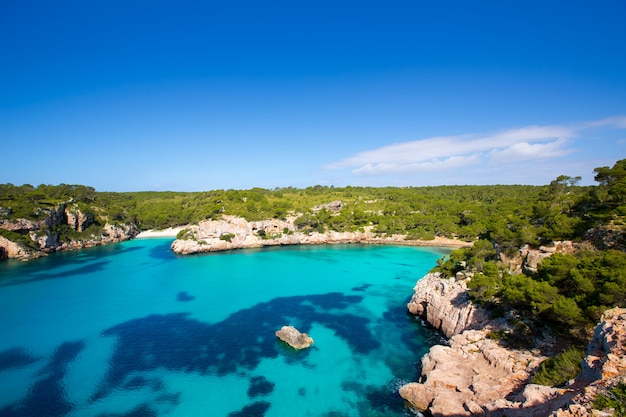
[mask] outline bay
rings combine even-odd
[[[0,271],[0,416],[265,416],[408,416],[396,389],[416,377],[416,364],[429,347],[438,341],[437,335],[407,314],[405,306],[416,281],[435,265],[436,260],[447,253],[447,249],[364,245],[300,246],[227,252],[178,258],[168,249],[172,239],[139,239],[101,248],[58,254],[26,263],[3,262]],[[310,348],[299,352],[278,341],[274,334],[282,325],[293,325],[316,340]]]

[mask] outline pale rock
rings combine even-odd
[[[275,332],[275,333],[278,338],[292,347],[299,350],[307,348],[311,346],[314,342],[312,338],[307,335],[309,334],[299,332],[295,327],[291,326],[284,326],[279,330]]]
[[[407,307],[411,313],[421,316],[435,328],[439,330],[448,338],[467,330],[482,327],[489,319],[488,313],[483,309],[471,303],[466,291],[467,285],[465,281],[444,278],[438,273],[429,273],[423,278],[419,280],[414,288],[414,293]]]
[[[3,229],[15,232],[22,233],[38,230],[40,229],[40,224],[37,222],[22,218],[19,218],[12,221],[10,220],[0,220],[0,228]]]
[[[340,200],[336,200],[325,204],[317,205],[313,207],[312,206],[312,211],[316,212],[325,209],[331,212],[336,213],[340,212],[343,207],[344,203]]]
[[[36,257],[34,254],[24,249],[16,243],[5,238],[0,235],[0,259],[19,259],[24,260]]]
[[[41,233],[30,232],[30,238],[35,242],[36,242],[40,249],[47,251],[57,248],[60,244],[58,241],[58,235],[55,233],[51,233],[47,232]]]
[[[67,220],[67,224],[74,230],[81,232],[94,223],[94,214],[90,212],[84,212],[78,209],[73,209],[65,208],[65,215]]]

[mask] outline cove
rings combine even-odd
[[[449,250],[440,248],[353,245],[285,247],[178,257],[169,250],[171,239],[139,239],[105,247],[55,255],[26,263],[10,262],[0,263],[0,369],[0,416],[225,416],[410,416],[396,392],[400,385],[416,378],[416,364],[429,347],[440,340],[436,334],[405,313],[413,285]],[[299,352],[278,341],[273,333],[287,323],[312,336],[316,343],[310,348]]]

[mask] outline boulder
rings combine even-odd
[[[299,332],[295,327],[291,326],[283,326],[280,330],[275,333],[278,338],[292,347],[296,349],[304,349],[310,347],[314,342],[312,338],[308,336],[308,334]]]

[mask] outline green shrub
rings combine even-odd
[[[571,347],[553,358],[548,359],[542,363],[532,379],[532,383],[550,386],[561,386],[566,384],[569,380],[574,378],[581,370],[581,362],[584,356],[584,352],[574,347]]]
[[[190,229],[185,228],[178,232],[176,236],[176,239],[181,240],[188,240],[190,237]]]
[[[229,233],[223,233],[225,234],[220,235],[219,239],[224,241],[231,242],[232,240],[235,236],[235,234]]]
[[[622,382],[609,390],[606,394],[599,394],[593,402],[593,408],[600,410],[613,409],[614,411],[614,416],[619,417],[626,417],[626,383]]]

